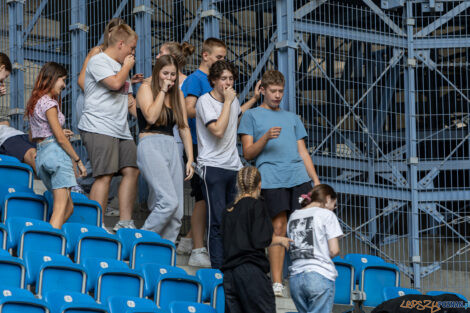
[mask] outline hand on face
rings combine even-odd
[[[2,96],[6,94],[6,87],[4,83],[2,82],[0,82],[0,96]]]
[[[134,74],[131,79],[131,83],[134,84],[143,82],[144,78],[144,75],[141,73],[137,73],[139,74]]]
[[[232,103],[236,96],[236,93],[233,87],[232,86],[224,89],[224,97],[225,101],[230,101],[228,102]]]
[[[174,83],[174,81],[168,79],[164,79],[163,82],[162,86],[162,90],[165,92],[168,92],[169,89],[173,87]]]
[[[132,68],[135,64],[135,56],[131,54],[130,54],[126,56],[123,63],[123,66],[129,66],[127,67]]]

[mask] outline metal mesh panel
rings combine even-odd
[[[459,292],[469,296],[469,253],[468,224],[470,149],[469,115],[470,99],[469,67],[470,41],[470,1],[318,0],[237,1],[221,0],[48,1],[32,0],[21,2],[0,0],[0,50],[11,54],[16,68],[7,82],[8,95],[0,100],[10,102],[13,109],[23,108],[39,69],[44,62],[52,60],[64,64],[70,72],[70,82],[63,94],[63,110],[67,117],[67,126],[72,126],[74,102],[78,94],[74,82],[88,49],[100,43],[104,26],[110,18],[119,16],[136,29],[139,36],[136,70],[150,76],[154,59],[163,43],[169,41],[189,41],[197,48],[183,71],[187,75],[199,66],[202,41],[209,36],[219,37],[227,43],[227,58],[235,63],[241,73],[236,86],[241,104],[250,97],[254,85],[266,69],[279,68],[287,78],[284,108],[294,111],[302,118],[308,133],[307,144],[322,182],[330,184],[339,192],[338,214],[347,237],[341,240],[342,253],[366,253],[378,255],[400,266],[403,286],[414,286],[424,291],[440,289]],[[23,127],[22,112],[13,110],[15,126]],[[187,195],[184,214],[188,215],[193,202]]]

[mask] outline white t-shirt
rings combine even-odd
[[[237,148],[237,134],[238,118],[241,113],[241,109],[237,98],[235,98],[230,107],[230,115],[228,125],[222,138],[218,138],[210,132],[207,126],[211,123],[217,121],[222,111],[223,103],[212,97],[208,92],[197,99],[196,106],[196,125],[198,144],[198,156],[197,160],[200,165],[215,167],[231,170],[239,170],[242,166]]]
[[[337,272],[334,264],[329,255],[328,240],[334,238],[342,236],[343,232],[336,216],[331,210],[315,207],[296,210],[292,213],[289,219],[287,227],[287,234],[289,238],[293,240],[289,251],[292,264],[289,268],[290,274],[294,275],[305,272],[314,271],[330,280],[335,280],[337,276]]]
[[[14,136],[20,135],[24,135],[24,133],[12,127],[5,125],[0,125],[0,146],[8,139]]]
[[[99,53],[91,58],[86,68],[84,92],[85,96],[85,102],[82,115],[77,128],[84,131],[101,134],[123,139],[132,139],[127,120],[128,114],[128,94],[132,92],[132,86],[129,77],[120,90],[114,91],[107,88],[101,81],[106,78],[117,74],[121,69],[122,65],[104,53]]]

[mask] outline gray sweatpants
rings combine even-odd
[[[140,139],[137,148],[137,164],[149,187],[148,207],[151,212],[141,229],[153,231],[159,234],[164,238],[175,242],[181,226],[181,220],[183,216],[183,207],[184,203],[183,198],[183,172],[177,145],[174,138],[171,136],[159,134],[151,134]]]

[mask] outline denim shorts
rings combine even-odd
[[[42,180],[46,187],[49,191],[62,188],[69,188],[77,185],[76,179],[71,158],[68,155],[58,144],[54,137],[48,137],[42,142],[37,144],[36,168],[38,177]]]

